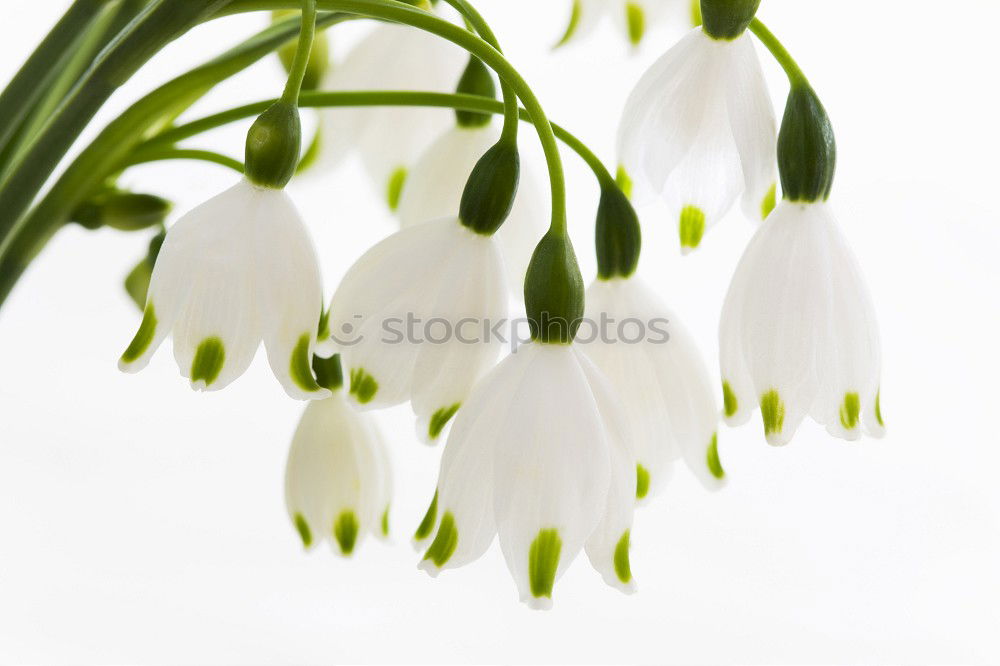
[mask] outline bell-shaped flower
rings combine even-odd
[[[323,160],[332,168],[357,149],[373,182],[392,210],[398,206],[400,194],[417,157],[450,123],[449,115],[439,109],[412,107],[327,108],[322,114]],[[343,62],[333,68],[323,88],[330,91],[383,90],[453,92],[465,65],[467,54],[445,40],[410,26],[382,23],[350,51]]]
[[[220,390],[246,371],[263,339],[271,368],[290,396],[302,399],[325,398],[330,392],[316,384],[310,365],[322,308],[322,290],[316,251],[295,205],[283,190],[261,187],[244,180],[189,212],[168,230],[153,269],[142,324],[118,364],[123,371],[133,373],[143,368],[168,334],[173,333],[175,358],[182,373],[196,390]]]
[[[782,201],[751,240],[737,268],[725,300],[720,325],[720,359],[723,382],[725,414],[731,426],[745,423],[759,404],[768,442],[776,446],[788,443],[807,413],[833,435],[853,441],[860,437],[862,424],[873,437],[885,433],[879,403],[881,351],[879,333],[872,301],[859,267],[827,204]]]
[[[742,193],[745,213],[754,220],[766,217],[774,205],[776,174],[776,121],[759,60],[749,32],[732,39],[714,39],[701,28],[694,29],[650,67],[637,84],[626,103],[618,134],[619,158],[639,201],[654,195],[660,195],[678,221],[682,252],[689,252],[700,245],[704,232],[727,212]]]
[[[663,18],[670,7],[682,4],[677,0],[573,0],[569,21],[565,31],[557,46],[561,46],[573,41],[585,38],[595,31],[605,17],[610,17],[633,46],[638,46],[642,41],[650,26]]]
[[[535,608],[550,608],[554,583],[583,548],[606,582],[629,593],[635,588],[628,558],[636,482],[635,459],[629,447],[628,425],[605,379],[575,345],[533,343],[519,348],[478,384],[453,426],[442,458],[436,497],[417,537],[426,536],[429,545],[420,567],[433,574],[477,560],[497,536],[522,600]]]
[[[633,446],[637,462],[637,498],[641,500],[652,497],[669,477],[673,461],[681,457],[704,486],[713,490],[720,487],[725,477],[717,449],[717,429],[719,414],[711,380],[693,337],[653,291],[634,277],[595,281],[587,291],[586,320],[576,338],[580,346],[607,378],[621,401],[633,435]]]
[[[341,352],[350,381],[350,394],[361,407],[390,407],[410,400],[418,421],[418,432],[424,439],[435,440],[463,402],[477,379],[494,365],[504,342],[495,328],[505,323],[508,296],[503,261],[498,245],[492,236],[475,233],[452,217],[403,229],[375,245],[350,268],[330,303],[329,322],[333,343]]]
[[[307,549],[327,538],[342,555],[350,555],[368,533],[383,537],[388,536],[391,495],[391,473],[387,450],[372,416],[354,411],[342,390],[335,390],[331,398],[309,402],[294,435],[287,462],[285,486],[287,512]]]
[[[491,123],[480,127],[454,126],[430,145],[416,162],[403,190],[398,212],[401,225],[406,227],[452,215],[457,211],[469,176],[478,161],[500,138],[499,128]],[[547,228],[548,206],[531,167],[522,163],[519,185],[510,215],[496,235],[509,271],[509,284],[519,289],[536,244]]]

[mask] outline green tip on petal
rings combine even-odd
[[[217,379],[223,367],[225,360],[225,347],[221,338],[214,336],[204,339],[198,346],[191,368],[190,376],[192,383],[204,382],[204,387],[211,386]]]
[[[614,566],[617,577],[624,584],[630,583],[632,577],[630,566],[629,552],[630,546],[630,530],[626,530],[618,542],[614,552]]]
[[[645,13],[642,7],[638,4],[634,2],[627,2],[625,6],[626,19],[629,41],[634,46],[638,46],[641,42],[645,33],[646,27]]]
[[[309,548],[312,544],[313,540],[311,531],[309,526],[302,513],[296,513],[294,517],[294,525],[303,543],[304,547]]]
[[[724,412],[726,417],[730,418],[736,414],[738,410],[738,400],[729,383],[724,381],[723,384]]]
[[[725,476],[725,472],[721,464],[718,451],[718,440],[717,433],[714,433],[707,451],[707,465],[712,475],[717,479],[722,480]]]
[[[532,597],[539,598],[543,597],[551,598],[561,552],[562,542],[557,529],[542,529],[531,545],[529,551],[529,580]]]
[[[453,554],[457,546],[458,540],[457,530],[455,526],[454,517],[449,511],[443,515],[439,529],[435,538],[431,545],[425,553],[424,560],[430,560],[433,564],[439,568],[445,565]]]
[[[880,404],[880,389],[876,395],[875,404],[875,413],[877,421],[880,426],[885,427],[881,411]]]
[[[771,187],[761,203],[761,219],[763,220],[767,218],[776,206],[777,198],[777,185],[775,182]]]
[[[357,400],[360,404],[365,404],[371,401],[378,391],[378,384],[376,380],[364,370],[360,368],[351,369],[350,376],[351,383],[350,388],[350,392]]]
[[[306,333],[301,336],[292,352],[289,371],[291,380],[301,389],[306,392],[315,392],[322,389],[314,377],[312,371],[312,358],[310,354],[310,335]]]
[[[701,0],[691,0],[691,9],[690,18],[692,27],[698,27],[702,25],[703,21],[701,6]]]
[[[636,469],[637,476],[636,495],[637,499],[643,499],[648,495],[650,484],[650,474],[648,470],[640,464],[637,464]]]
[[[121,362],[124,364],[132,363],[145,353],[154,339],[157,325],[157,320],[153,303],[151,301],[146,305],[140,326],[133,339],[121,357]]]
[[[582,4],[581,0],[574,0],[568,25],[563,35],[553,48],[559,48],[569,42],[572,38],[579,26],[582,14]]]
[[[433,440],[439,436],[444,428],[460,408],[461,403],[456,403],[450,406],[442,408],[436,411],[431,417],[428,430],[429,437]]]
[[[402,192],[408,176],[408,170],[404,167],[400,166],[395,169],[389,177],[386,187],[386,197],[387,203],[391,211],[395,212],[398,208],[400,203]]]
[[[342,554],[348,557],[353,551],[356,544],[359,528],[358,518],[353,510],[345,510],[338,517],[335,522],[333,530],[333,534]]]
[[[387,537],[389,534],[389,513],[390,507],[387,505],[382,515],[380,523],[380,527],[382,535]]]
[[[840,420],[843,427],[847,430],[851,430],[858,426],[860,411],[860,398],[858,393],[846,393],[840,411]]]
[[[438,497],[438,493],[436,490],[432,500],[425,514],[414,535],[415,541],[421,541],[429,537],[436,523]]]
[[[616,183],[627,198],[631,198],[633,191],[634,184],[624,165],[619,164],[617,168],[615,179]]]
[[[705,231],[705,222],[706,218],[704,212],[698,207],[689,205],[683,208],[680,215],[680,222],[679,227],[681,246],[685,251],[693,250],[699,246]]]
[[[761,396],[760,404],[765,431],[765,435],[777,434],[782,432],[785,415],[785,406],[776,390],[772,390]]]

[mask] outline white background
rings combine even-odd
[[[764,0],[760,15],[784,39],[820,91],[837,128],[841,164],[833,202],[870,281],[881,319],[885,351],[882,402],[889,438],[845,444],[807,422],[788,448],[767,447],[759,423],[720,432],[720,450],[731,480],[724,492],[706,495],[685,470],[636,522],[631,560],[641,591],[627,598],[605,586],[582,557],[557,584],[554,611],[539,614],[521,606],[496,545],[480,562],[433,580],[418,571],[408,540],[432,492],[439,452],[417,444],[407,407],[384,413],[397,475],[391,546],[368,540],[350,561],[322,549],[305,555],[284,513],[282,484],[285,454],[301,405],[287,399],[262,361],[221,394],[195,394],[179,376],[167,347],[137,376],[120,375],[115,364],[139,322],[119,283],[145,250],[146,236],[66,229],[28,272],[0,314],[0,662],[320,663],[333,661],[790,663],[841,662],[997,662],[1000,586],[998,387],[998,175],[996,2]],[[553,116],[611,160],[618,113],[631,86],[646,66],[682,33],[683,8],[633,56],[610,23],[594,38],[553,55],[548,48],[563,28],[569,0],[483,0],[481,8]],[[695,331],[715,373],[718,311],[729,279],[753,226],[736,214],[711,231],[699,253],[680,258],[673,223],[656,207],[643,211],[646,250],[641,271]],[[354,164],[293,183],[292,190],[307,215],[322,257],[329,293],[353,259],[394,225]],[[154,60],[100,115],[98,128],[137,95],[264,25],[264,16],[232,18],[196,30]],[[133,170],[126,183],[176,199],[178,213],[231,183],[232,175],[212,165],[175,163]],[[0,28],[0,81],[8,78],[69,2],[7,0]],[[592,228],[597,188],[568,152],[572,228],[586,276],[593,276]],[[274,94],[282,85],[279,67],[267,60],[207,98],[194,113]],[[201,143],[240,155],[242,128]],[[358,25],[334,29],[338,54],[360,34]],[[779,69],[766,62],[778,109],[786,91]]]

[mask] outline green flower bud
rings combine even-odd
[[[490,71],[479,59],[473,56],[470,60],[460,79],[456,92],[460,94],[477,95],[494,99],[496,95],[496,87]],[[492,114],[483,113],[460,110],[455,111],[457,122],[460,127],[473,128],[487,126],[492,120]]]
[[[132,193],[111,188],[104,191],[78,206],[71,216],[74,221],[88,229],[97,229],[101,227],[108,227],[123,231],[136,231],[163,224],[172,207],[171,202],[154,195]]]
[[[541,240],[534,252],[526,275],[524,293],[526,310],[532,339],[541,343],[568,344],[572,342],[581,323],[584,313],[585,293],[583,280],[570,239],[564,234],[555,234],[550,230]]]
[[[741,36],[754,18],[761,0],[701,0],[701,15],[703,28],[708,35],[717,40],[732,40]]]
[[[596,226],[596,248],[599,278],[607,280],[616,277],[627,277],[633,274],[637,266],[641,249],[641,230],[637,213],[624,193],[618,186],[608,185],[603,187],[598,208]]]
[[[301,147],[301,124],[298,109],[291,104],[280,101],[274,104],[258,117],[248,132],[246,143],[246,176],[256,185],[278,189],[284,188],[294,174],[298,164]]]
[[[465,187],[459,209],[459,217],[462,224],[477,233],[491,236],[499,229],[510,213],[517,191],[520,173],[520,160],[517,145],[501,140],[487,151],[474,167]]]
[[[125,290],[141,312],[145,308],[147,294],[156,260],[161,246],[165,237],[165,231],[161,231],[150,242],[147,254],[130,272],[126,277],[124,283]]]
[[[810,202],[827,199],[831,191],[836,169],[836,146],[834,133],[828,115],[816,94],[809,85],[799,84],[793,86],[789,94],[778,138],[778,162],[784,198],[790,201]]]
[[[328,40],[325,31],[316,31],[302,85],[302,90],[307,91],[315,90],[319,88],[329,68],[330,60],[330,53]],[[277,54],[286,71],[290,73],[298,45],[298,40],[293,40],[278,50]],[[291,16],[298,16],[302,13],[298,10],[290,10],[286,9],[272,11],[272,20],[276,23]]]

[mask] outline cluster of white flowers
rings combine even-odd
[[[695,339],[652,289],[633,275],[639,255],[638,220],[625,194],[605,182],[598,228],[600,274],[585,293],[565,234],[547,233],[536,177],[525,167],[507,219],[484,231],[463,217],[465,183],[483,156],[504,140],[493,122],[448,124],[440,109],[326,110],[323,128],[330,162],[356,149],[403,227],[367,251],[352,265],[324,311],[317,258],[305,227],[282,186],[245,180],[184,216],[168,232],[153,271],[142,325],[120,362],[124,371],[138,371],[170,332],[181,373],[198,389],[221,389],[246,371],[262,339],[274,373],[292,397],[309,400],[287,459],[287,510],[306,547],[328,538],[347,556],[366,533],[387,536],[391,485],[389,453],[368,409],[411,403],[421,440],[431,443],[447,435],[433,501],[413,540],[424,552],[419,566],[433,575],[477,560],[497,538],[523,601],[536,608],[550,607],[555,582],[582,549],[607,583],[627,593],[635,589],[629,555],[634,507],[661,491],[679,458],[708,490],[717,490],[726,480],[717,438],[720,415],[738,426],[759,406],[768,443],[785,445],[807,413],[836,436],[856,440],[862,427],[875,436],[884,432],[879,403],[880,343],[873,307],[857,264],[825,203],[832,180],[832,137],[815,96],[801,95],[813,115],[786,117],[781,136],[748,26],[757,3],[746,16],[692,30],[642,76],[626,105],[618,134],[621,169],[635,185],[637,197],[660,195],[675,213],[683,252],[699,247],[705,232],[742,197],[746,214],[761,224],[737,269],[723,307],[720,334],[722,408]],[[463,66],[454,47],[406,26],[384,24],[358,45],[326,83],[330,89],[452,90]],[[578,320],[550,333],[543,319],[554,303],[558,315],[666,322],[667,342],[600,339],[585,345],[573,343]],[[525,297],[534,339],[501,361],[502,339],[458,336],[463,322],[502,322],[508,317],[511,289],[526,277]],[[585,31],[604,9],[619,6],[634,39],[648,3],[577,0],[574,34]],[[442,321],[452,333],[439,341],[384,335],[385,321]],[[802,157],[800,134],[816,130],[830,154]],[[816,162],[815,173],[797,174],[802,160]],[[775,208],[779,163],[784,199]]]

